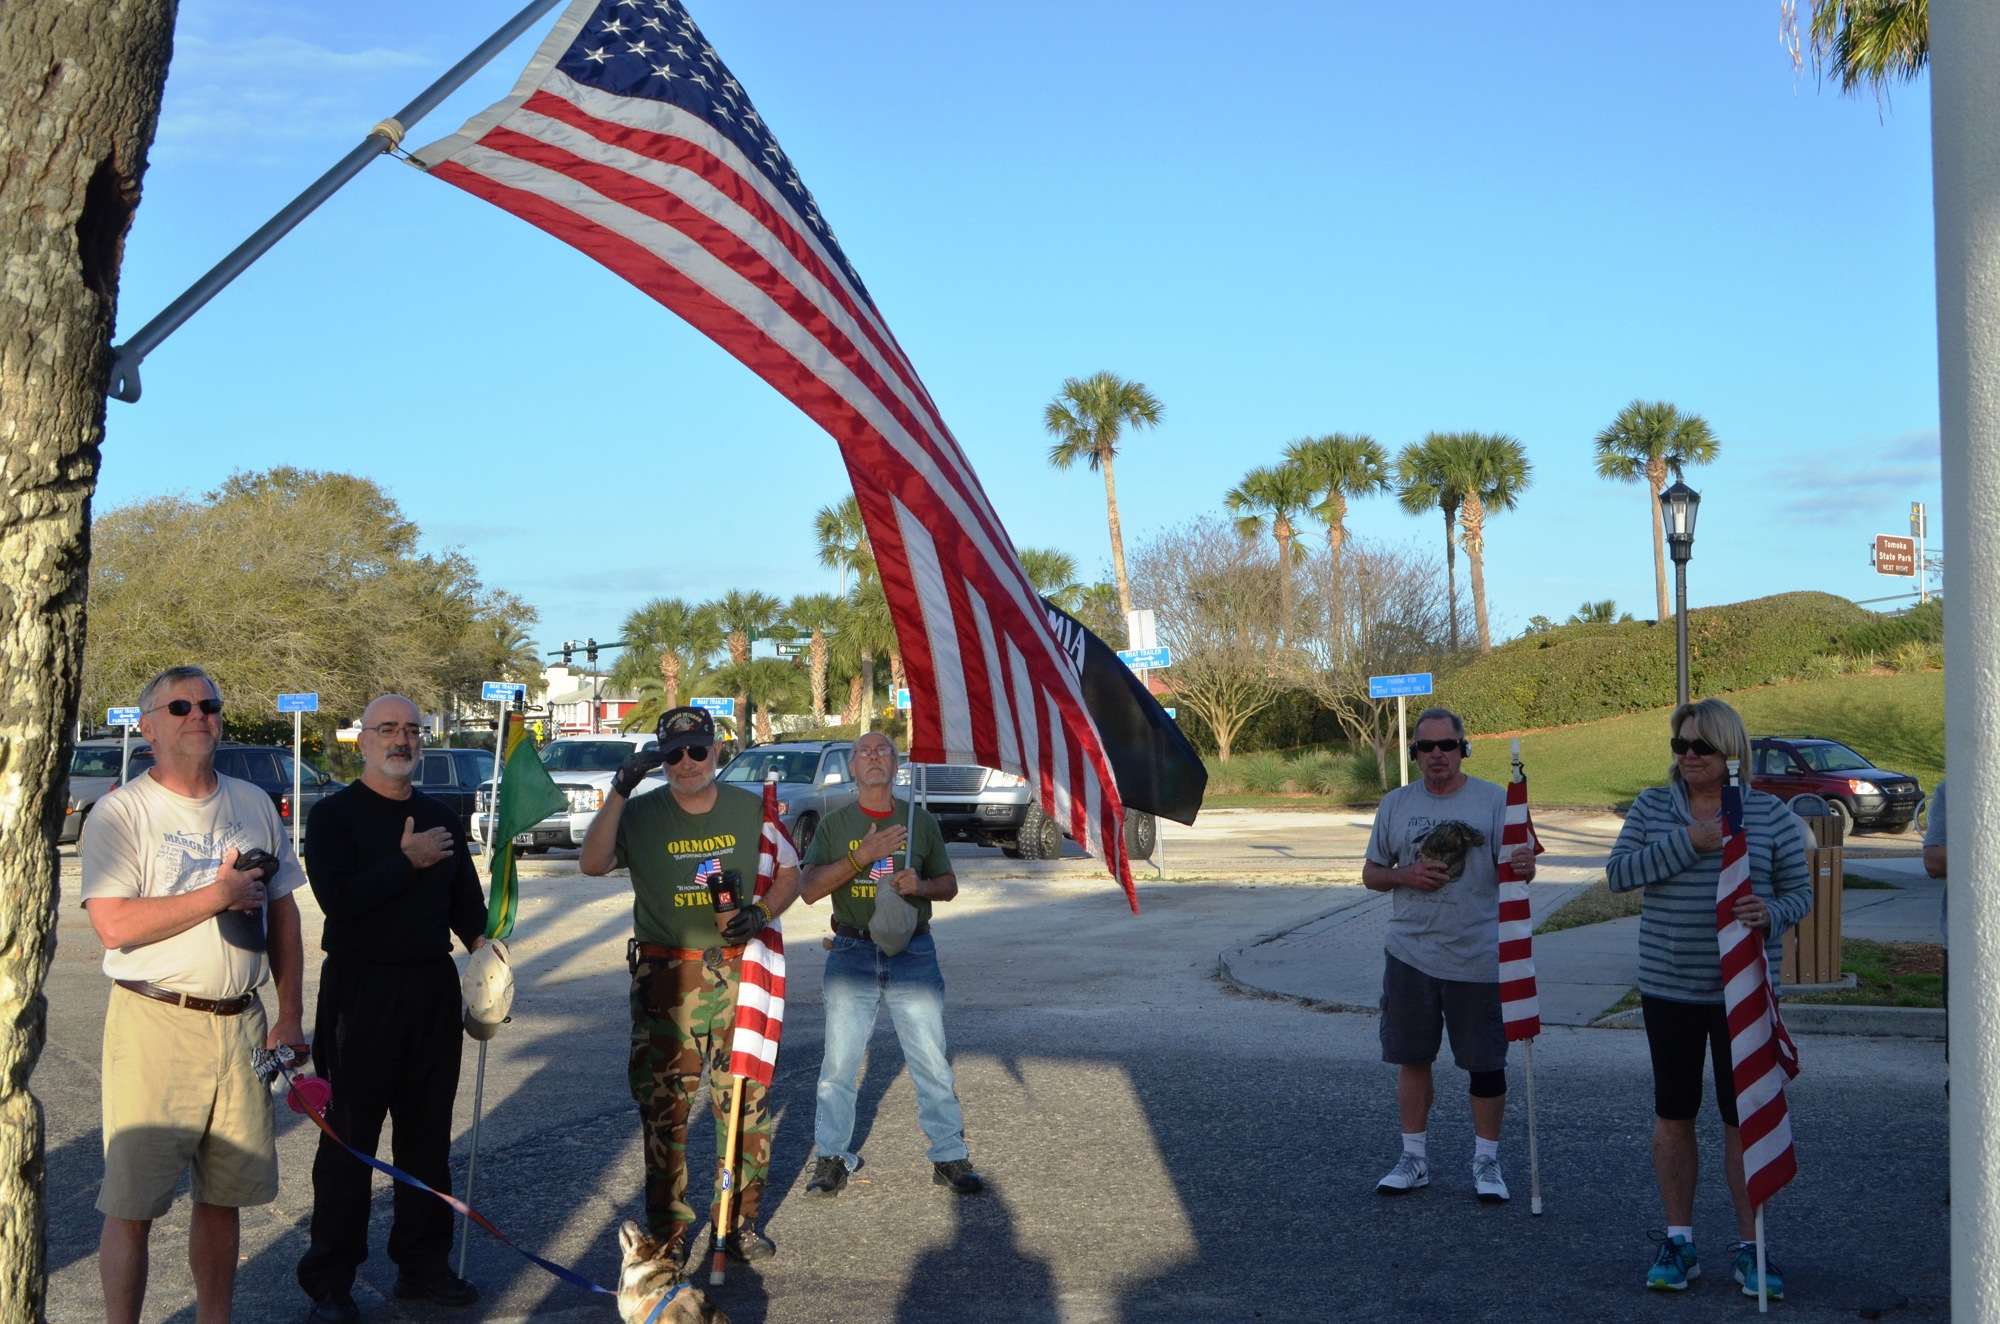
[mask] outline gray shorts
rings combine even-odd
[[[1444,1032],[1448,1030],[1455,1063],[1469,1073],[1500,1071],[1506,1064],[1507,1048],[1498,984],[1440,980],[1386,953],[1379,1030],[1384,1062],[1400,1065],[1428,1065],[1437,1059]]]

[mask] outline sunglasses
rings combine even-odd
[[[1412,749],[1419,754],[1423,754],[1441,750],[1448,751],[1462,751],[1465,743],[1457,739],[1438,740],[1428,739],[1420,739],[1412,742]]]
[[[1703,757],[1715,755],[1722,752],[1703,739],[1688,740],[1677,736],[1670,739],[1670,747],[1675,755],[1683,755],[1690,752]]]
[[[218,698],[209,698],[193,701],[183,698],[178,698],[156,706],[150,711],[158,711],[163,708],[175,717],[186,717],[198,706],[202,714],[212,716],[217,714],[223,709],[223,702]]]
[[[662,757],[666,766],[677,766],[685,756],[692,761],[698,763],[706,761],[710,754],[710,747],[701,745],[691,745],[674,749],[665,753]]]

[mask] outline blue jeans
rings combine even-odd
[[[855,1119],[858,1071],[881,1004],[886,1002],[916,1089],[920,1124],[930,1141],[928,1156],[933,1163],[968,1158],[942,1023],[944,988],[933,937],[927,933],[912,939],[906,950],[890,958],[870,941],[836,935],[825,965],[822,990],[826,1017],[825,1053],[817,1087],[815,1157],[842,1157],[850,1169],[859,1168],[859,1158],[849,1150]]]

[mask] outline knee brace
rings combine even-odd
[[[1479,1098],[1499,1097],[1505,1095],[1507,1088],[1504,1069],[1468,1073],[1470,1080],[1469,1092],[1472,1097]]]

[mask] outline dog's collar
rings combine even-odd
[[[643,1324],[658,1324],[668,1306],[686,1286],[685,1280],[675,1284],[668,1290],[645,1320]]]

